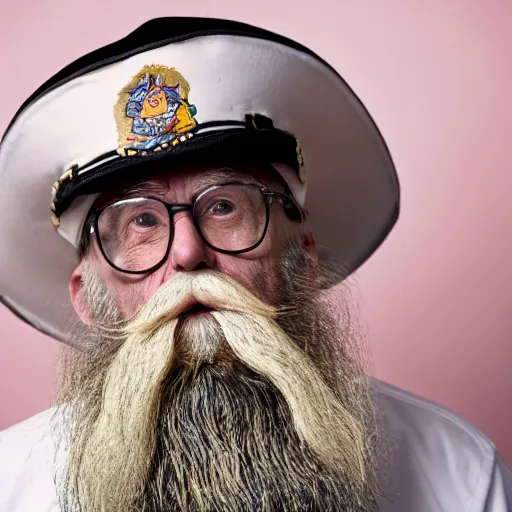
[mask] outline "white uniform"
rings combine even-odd
[[[394,491],[388,500],[383,500],[380,512],[503,512],[512,511],[512,475],[500,459],[492,442],[472,426],[452,413],[437,405],[378,381],[379,406],[394,446],[392,473]],[[35,416],[0,433],[0,512],[58,512],[52,468],[55,452],[53,442],[48,433],[49,410]]]

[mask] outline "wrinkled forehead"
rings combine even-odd
[[[196,166],[190,167],[153,169],[149,172],[143,172],[137,176],[112,186],[100,194],[94,204],[93,208],[99,208],[113,201],[129,196],[145,196],[168,197],[179,196],[181,200],[188,201],[203,190],[211,186],[235,182],[259,184],[265,186],[272,186],[288,193],[288,186],[278,172],[269,165],[245,162],[243,163],[234,163],[227,166]]]

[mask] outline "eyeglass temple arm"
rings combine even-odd
[[[305,214],[303,210],[296,202],[294,198],[285,194],[280,193],[267,190],[263,189],[263,194],[267,197],[269,202],[269,206],[275,203],[280,203],[283,207],[288,217],[293,221],[303,222],[305,219]]]

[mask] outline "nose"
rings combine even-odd
[[[169,256],[169,260],[173,270],[178,271],[188,271],[197,270],[201,268],[212,268],[214,263],[214,256],[204,243],[197,231],[189,212],[182,212],[174,216],[174,233]]]

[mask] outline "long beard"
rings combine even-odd
[[[98,322],[83,354],[73,353],[66,361],[58,419],[58,434],[68,462],[57,475],[60,505],[64,511],[96,512],[159,511],[276,511],[281,510],[376,511],[377,481],[380,435],[367,377],[350,335],[343,340],[325,306],[313,297],[313,289],[304,276],[305,261],[298,251],[289,252],[283,264],[280,311],[262,302],[239,284],[216,272],[185,273],[165,283],[133,319],[126,323],[120,321],[104,283],[91,272],[85,280],[91,311]],[[192,318],[183,313],[191,298],[214,309],[212,313]]]

